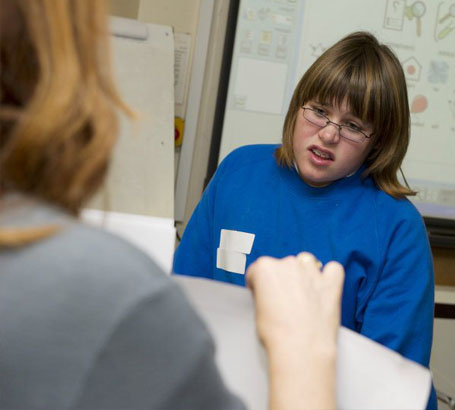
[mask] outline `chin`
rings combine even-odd
[[[320,188],[324,187],[329,185],[332,181],[319,181],[315,182],[311,181],[313,182],[307,182],[307,184],[313,187]]]
[[[332,181],[321,180],[312,178],[304,178],[306,177],[302,178],[304,182],[313,187],[323,187],[329,185]]]

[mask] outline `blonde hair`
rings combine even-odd
[[[100,186],[104,178],[117,134],[117,108],[131,116],[131,110],[120,100],[111,75],[106,4],[104,0],[3,0],[0,20],[2,39],[0,46],[1,53],[0,158],[0,191],[19,191],[61,206],[76,215],[82,206]]]
[[[333,103],[339,106],[346,99],[351,111],[363,121],[373,125],[373,147],[366,161],[366,169],[363,176],[371,175],[379,188],[397,199],[416,194],[407,185],[403,186],[397,177],[409,143],[410,115],[405,77],[400,63],[392,51],[385,45],[381,45],[371,33],[357,32],[347,36],[325,51],[303,75],[293,94],[283,127],[283,145],[276,150],[276,161],[283,166],[293,166],[294,158],[292,140],[297,116],[301,107],[310,100]]]

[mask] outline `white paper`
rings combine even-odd
[[[112,35],[129,39],[144,40],[148,39],[148,29],[147,25],[141,22],[126,18],[111,16],[109,19],[110,27],[110,31]]]
[[[227,250],[246,254],[250,254],[254,242],[255,234],[232,230],[222,229],[221,231],[219,248]]]
[[[222,375],[228,387],[242,398],[249,409],[266,409],[268,393],[266,355],[256,336],[254,317],[254,306],[250,292],[245,288],[203,279],[175,276],[176,281],[181,285],[196,309],[205,321],[214,338],[216,345],[216,360]],[[428,400],[431,384],[431,375],[429,370],[360,335],[342,327],[339,331],[337,373],[337,409],[425,409]]]
[[[86,209],[81,213],[81,219],[86,222],[105,229],[124,238],[132,243],[149,255],[166,273],[170,274],[172,267],[175,239],[175,229],[173,219],[114,212],[106,212],[98,210]]]
[[[187,33],[174,33],[174,73],[175,83],[174,81],[175,104],[183,104],[184,98],[186,81],[188,74],[188,70],[189,56],[191,48],[191,35]]]
[[[238,63],[237,76],[235,84],[235,105],[247,110],[276,114],[281,114],[282,107],[286,83],[287,68],[286,64],[260,60],[249,58],[240,58]]]
[[[221,269],[231,272],[241,274],[245,274],[246,260],[246,254],[219,248],[217,250],[217,261],[216,268]]]

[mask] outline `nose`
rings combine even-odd
[[[339,127],[335,124],[331,122],[330,121],[327,125],[319,130],[319,136],[322,141],[328,144],[333,144],[338,143],[340,139],[339,132]]]

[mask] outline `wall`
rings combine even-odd
[[[455,318],[449,319],[438,318],[434,322],[433,349],[430,363],[436,388],[449,395],[455,398],[455,355],[453,345],[455,338]],[[435,292],[435,299],[437,303],[450,304],[455,306],[455,249],[450,249],[433,247],[435,278],[436,287]],[[449,410],[449,406],[439,403],[439,410]]]
[[[197,29],[200,0],[110,0],[110,11],[112,15],[129,18],[136,19],[140,21],[171,26],[175,32],[189,33],[192,37],[192,41],[188,65],[191,69],[194,46],[194,39],[196,35]],[[191,71],[189,68],[187,76],[185,95],[183,104],[176,104],[175,109],[175,115],[185,117],[189,78]]]
[[[110,0],[110,14],[114,16],[137,19],[138,12],[139,8],[139,4],[140,0]]]
[[[191,49],[189,58],[188,67],[191,68],[194,49],[194,40],[197,30],[199,7],[200,0],[140,0],[137,17],[140,21],[173,26],[174,32],[191,33],[192,40]],[[186,109],[186,104],[188,93],[188,83],[191,70],[189,68],[187,75],[185,95],[183,104],[175,104],[175,115],[185,117]]]
[[[441,248],[433,247],[432,250],[434,258],[435,280],[436,284],[438,285],[455,287],[455,249]],[[453,302],[455,305],[455,296]]]
[[[186,201],[185,212],[183,221],[177,224],[177,228],[180,235],[182,234],[187,223],[202,194],[208,165],[215,111],[218,95],[218,88],[223,54],[223,50],[229,7],[229,1],[223,0],[215,1],[207,57],[198,123],[192,161],[192,165]]]
[[[433,346],[430,365],[433,375],[434,383],[437,389],[455,399],[455,356],[453,346],[455,339],[455,318],[436,318],[434,321]],[[436,286],[436,302],[438,303],[455,305],[455,287],[441,286]],[[449,407],[440,403],[439,410],[449,410]]]

